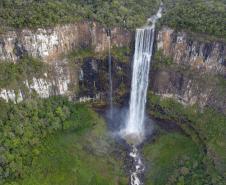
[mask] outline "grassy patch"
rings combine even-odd
[[[212,178],[212,183],[219,183],[224,182],[224,178],[226,178],[225,171],[226,173],[226,159],[224,154],[226,153],[226,139],[225,135],[226,131],[226,117],[212,109],[206,108],[201,111],[197,107],[193,106],[194,107],[189,106],[185,107],[179,103],[172,99],[161,99],[160,97],[150,93],[148,99],[149,112],[152,116],[166,120],[171,120],[177,122],[180,127],[198,144],[205,150],[207,150],[206,156],[204,157],[206,160],[205,164],[207,169],[209,170],[209,174]],[[221,177],[218,175],[221,174]]]
[[[87,49],[83,48],[85,49],[80,49],[73,51],[68,54],[68,56],[67,56],[70,61],[78,60],[82,60],[84,58],[90,57],[94,57],[96,55],[94,51],[90,48],[85,48]]]
[[[90,48],[82,48],[84,49],[80,49],[70,52],[67,56],[70,61],[82,60],[82,59],[90,57],[95,57],[100,59],[104,59],[108,57],[108,51],[105,51],[100,53],[96,53]],[[111,56],[117,59],[118,61],[123,62],[127,62],[129,61],[130,53],[130,48],[126,47],[119,47],[113,46],[113,48],[111,50]]]
[[[208,179],[202,165],[202,153],[200,150],[199,146],[194,143],[190,138],[182,135],[178,133],[170,133],[168,134],[160,135],[154,143],[145,146],[143,152],[148,165],[149,170],[146,176],[146,185],[163,185],[188,184],[186,185],[195,184],[200,184],[198,185],[205,184],[208,180]]]

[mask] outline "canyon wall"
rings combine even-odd
[[[29,55],[35,58],[37,57],[42,59],[45,61],[49,61],[58,57],[62,54],[67,52],[73,50],[81,48],[92,48],[96,52],[102,52],[108,48],[108,34],[111,34],[111,41],[112,45],[119,47],[124,46],[129,46],[131,39],[131,33],[123,29],[119,28],[113,28],[110,33],[107,34],[107,30],[103,27],[98,24],[89,22],[81,22],[83,23],[70,24],[62,26],[57,26],[53,28],[32,30],[26,29],[18,31],[11,31],[4,34],[0,35],[0,60],[5,60],[15,62],[24,55]]]
[[[59,60],[52,61],[50,65],[46,65],[48,68],[43,75],[38,77],[34,76],[27,80],[20,82],[19,88],[11,88],[13,89],[5,88],[1,89],[0,93],[0,97],[8,102],[8,101],[12,101],[16,103],[21,102],[22,100],[36,96],[44,98],[47,98],[54,95],[63,95],[68,97],[71,99],[83,102],[100,99],[104,100],[108,99],[109,86],[108,69],[108,57],[101,58],[91,57],[86,57],[79,60],[70,60],[66,58]],[[115,100],[119,103],[124,103],[124,97],[127,97],[129,92],[130,86],[130,76],[131,72],[130,69],[130,65],[126,62],[121,61],[116,58],[112,57],[113,91],[113,95],[115,96]]]
[[[70,24],[62,26],[57,26],[53,28],[32,30],[26,29],[18,31],[11,31],[4,34],[0,35],[0,62],[11,62],[16,63],[24,56],[30,56],[40,59],[46,63],[48,68],[47,72],[41,77],[34,77],[30,80],[25,80],[23,83],[30,93],[34,92],[39,96],[45,98],[54,95],[65,95],[71,97],[77,96],[75,90],[79,85],[79,78],[81,77],[82,69],[82,64],[76,63],[76,61],[69,61],[65,55],[71,51],[88,48],[93,50],[96,53],[103,53],[109,49],[109,34],[111,37],[111,47],[128,47],[132,39],[132,35],[129,31],[119,28],[113,28],[110,32],[98,24],[89,22],[80,22],[82,23]],[[22,89],[4,88],[4,87],[0,89],[0,97],[8,101],[10,100],[16,102],[22,101],[26,96]]]
[[[23,81],[19,81],[17,82],[19,85],[15,87],[5,87],[1,88],[0,93],[0,97],[8,102],[8,101],[19,102],[25,99],[34,95],[36,95],[40,97],[45,98],[49,97],[53,95],[61,95],[72,96],[72,91],[70,91],[70,87],[73,83],[74,86],[78,86],[78,79],[79,81],[78,74],[79,74],[76,67],[71,65],[68,65],[68,60],[66,59],[62,59],[64,60],[58,60],[52,61],[51,65],[47,64],[45,66],[45,72],[40,76],[36,76],[32,74],[29,74],[29,79],[27,79]]]
[[[158,32],[156,40],[156,52],[160,52],[164,57],[168,57],[171,62],[170,64],[164,64],[163,60],[161,64],[156,65],[156,60],[154,63],[151,74],[151,88],[155,93],[164,97],[170,97],[175,99],[186,105],[187,104],[192,105],[197,104],[202,107],[207,106],[213,107],[222,112],[226,113],[226,43],[222,42],[210,41],[193,37],[187,33],[183,32],[177,32],[172,29],[164,27]]]
[[[25,80],[23,83],[30,93],[34,92],[39,96],[44,98],[53,95],[65,95],[73,98],[80,97],[80,101],[107,96],[108,84],[107,67],[107,57],[103,58],[93,57],[86,58],[79,61],[70,61],[67,57],[63,57],[67,53],[74,50],[86,48],[91,48],[95,53],[104,53],[109,48],[109,32],[99,25],[95,23],[84,22],[84,23],[71,24],[57,27],[50,29],[27,30],[13,31],[0,35],[0,58],[1,62],[8,61],[16,63],[19,59],[25,55],[29,55],[42,60],[48,65],[48,71],[41,77],[34,77],[29,80]],[[183,32],[178,32],[170,28],[164,27],[156,33],[156,49],[155,53],[160,52],[165,56],[171,59],[171,64],[164,64],[164,61],[153,61],[153,65],[150,75],[150,89],[155,93],[164,97],[171,97],[186,105],[192,105],[197,104],[201,107],[210,106],[222,112],[226,113],[226,79],[226,43],[218,41],[210,41],[197,37],[193,37],[187,33]],[[115,98],[129,92],[131,74],[130,70],[133,53],[132,51],[127,62],[123,62],[113,57],[113,69],[115,85]],[[133,45],[134,39],[134,33],[118,28],[111,29],[111,39],[112,47],[129,47]],[[23,100],[26,96],[22,89],[1,88],[0,93],[0,97],[8,101],[10,100],[17,102]]]

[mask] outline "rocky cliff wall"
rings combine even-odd
[[[207,106],[213,107],[222,112],[226,113],[226,43],[218,42],[200,41],[200,39],[196,39],[185,32],[177,32],[169,28],[163,28],[157,33],[156,44],[157,51],[161,51],[164,56],[169,58],[172,63],[166,64],[164,60],[157,65],[158,60],[154,63],[151,74],[151,88],[155,93],[160,95],[163,97],[169,97],[177,100],[186,105],[191,105],[198,104],[202,107]]]
[[[59,60],[52,61],[50,64],[45,65],[45,72],[42,76],[36,77],[31,74],[31,78],[17,83],[20,83],[19,88],[2,88],[0,91],[0,97],[8,102],[8,101],[12,101],[16,103],[28,98],[32,98],[33,96],[37,96],[43,98],[47,98],[54,95],[62,95],[67,96],[70,98],[81,102],[99,99],[106,100],[108,99],[109,86],[108,67],[108,56],[102,58],[96,57],[86,57],[82,59],[74,59],[74,60],[66,58]],[[115,96],[115,100],[120,103],[127,96],[130,88],[130,64],[124,61],[124,63],[116,58],[112,57],[113,90],[113,95]]]
[[[43,67],[45,67],[45,72],[40,76],[36,76],[32,74],[29,74],[29,79],[27,79],[21,82],[17,81],[19,82],[16,83],[21,84],[16,87],[7,88],[1,88],[0,93],[0,98],[1,98],[7,101],[19,102],[27,98],[32,98],[33,95],[36,95],[40,97],[45,98],[49,97],[53,95],[61,95],[72,96],[72,92],[70,89],[71,84],[73,84],[73,86],[78,86],[78,68],[74,65],[69,65],[67,58],[62,60],[56,60],[51,63],[52,64],[47,64]]]
[[[22,57],[28,55],[35,58],[39,58],[46,63],[47,72],[41,77],[33,77],[30,73],[31,79],[22,82],[29,94],[34,93],[41,97],[45,98],[54,95],[65,95],[71,97],[77,97],[78,95],[84,99],[90,99],[94,98],[94,93],[86,93],[82,94],[78,92],[80,78],[82,70],[85,66],[76,61],[71,61],[66,57],[61,57],[70,51],[90,48],[96,53],[105,53],[105,51],[109,49],[109,37],[111,40],[111,47],[129,47],[132,39],[132,33],[126,30],[119,28],[113,28],[110,32],[103,27],[95,23],[83,22],[82,23],[70,24],[47,29],[30,30],[26,29],[18,31],[13,31],[0,35],[0,62],[12,62],[16,63]],[[26,98],[26,94],[23,89],[7,88],[0,88],[0,97],[8,101],[10,100],[15,102],[19,102]],[[98,73],[90,67],[90,70],[84,70],[89,72]],[[96,59],[90,59],[91,63],[93,60],[92,66],[94,66]],[[87,77],[87,74],[83,75]],[[107,72],[107,68],[105,72]],[[84,79],[87,80],[91,79]]]
[[[182,32],[176,32],[175,30],[165,27],[159,31],[157,37],[157,49],[162,50],[165,55],[173,58],[174,63],[181,65],[189,66],[193,69],[197,69],[201,72],[206,73],[212,73],[226,75],[226,43],[221,42],[207,41],[201,41],[197,38],[191,37],[188,33]]]
[[[58,57],[65,53],[81,48],[92,48],[95,53],[102,52],[108,49],[109,38],[105,29],[96,23],[83,23],[60,26],[50,29],[39,29],[35,31],[27,30],[10,32],[0,36],[0,59],[16,62],[21,57],[26,54],[38,57],[47,62],[49,69],[47,73],[43,74],[42,78],[35,77],[28,81],[23,82],[30,93],[34,92],[41,97],[48,97],[52,95],[65,95],[71,97],[76,97],[80,96],[82,101],[86,99],[91,99],[101,95],[106,97],[108,88],[106,59],[100,59],[93,57],[83,60],[78,65],[75,61],[71,62],[67,58],[63,59]],[[184,32],[176,32],[175,30],[164,27],[156,33],[156,49],[155,54],[159,51],[173,61],[169,64],[164,64],[164,61],[154,61],[150,77],[150,89],[163,97],[170,97],[175,99],[186,105],[198,104],[202,107],[207,106],[211,106],[222,112],[226,112],[226,84],[225,80],[226,72],[226,44],[222,42],[211,42],[192,37],[188,34]],[[116,84],[116,97],[129,91],[130,83],[130,68],[131,62],[122,63],[118,60],[115,60],[114,72]],[[130,46],[133,41],[133,34],[125,30],[116,28],[111,30],[111,38],[112,46],[122,47],[123,46]],[[25,96],[21,89],[10,89],[2,88],[0,91],[0,97],[6,100],[21,101]],[[84,81],[80,80],[83,76]],[[119,76],[123,74],[124,78]],[[134,55],[131,52],[130,56]]]
[[[18,31],[13,31],[0,35],[0,60],[6,60],[15,62],[24,55],[29,55],[36,58],[37,57],[42,59],[45,61],[49,61],[56,58],[60,55],[69,51],[80,48],[92,48],[96,52],[102,52],[108,48],[108,35],[106,29],[98,24],[94,23],[84,22],[82,23],[70,24],[62,26],[57,26],[53,28],[32,30],[26,29]],[[113,28],[111,31],[111,40],[112,46],[120,47],[129,45],[131,40],[131,33],[123,29],[119,28]]]

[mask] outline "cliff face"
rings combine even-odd
[[[201,72],[206,73],[212,73],[217,74],[226,75],[226,43],[205,41],[198,41],[198,38],[193,38],[184,32],[177,32],[172,29],[166,27],[159,31],[157,38],[157,50],[163,50],[163,54],[172,57],[175,64],[189,66],[193,69],[197,69]]]
[[[23,88],[17,89],[11,89],[5,88],[1,89],[0,94],[0,98],[1,98],[7,101],[12,101],[16,103],[28,98],[32,98],[32,96],[36,96],[44,98],[47,98],[54,95],[63,95],[76,100],[82,102],[99,99],[108,100],[109,85],[108,62],[108,58],[85,57],[85,58],[78,60],[74,60],[72,61],[66,58],[65,59],[52,61],[47,67],[48,67],[47,71],[40,77],[33,77],[20,83]],[[131,73],[129,64],[112,57],[113,93],[116,101],[120,103],[124,103],[123,100],[125,96],[127,98],[130,87],[130,75]]]
[[[19,31],[12,31],[2,35],[0,35],[0,60],[7,60],[15,62],[22,56],[26,54],[30,55],[34,57],[39,57],[46,61],[57,58],[60,54],[65,53],[71,50],[81,48],[93,48],[95,52],[101,52],[108,49],[108,36],[106,30],[98,24],[85,22],[85,23],[70,24],[49,29],[39,29],[35,31],[30,30],[26,29]],[[118,46],[125,46],[129,45],[131,38],[131,34],[127,31],[119,28],[115,28],[111,30],[112,41],[112,45]]]
[[[53,95],[62,95],[71,96],[70,85],[71,83],[75,86],[79,85],[78,84],[77,69],[76,67],[71,65],[69,67],[67,59],[62,59],[64,60],[56,60],[51,63],[51,65],[46,65],[46,69],[42,76],[37,77],[30,74],[30,79],[27,79],[22,82],[17,82],[21,84],[19,89],[17,88],[2,88],[0,91],[0,98],[2,98],[7,101],[19,102],[26,98],[27,98],[33,95],[38,95],[39,97],[46,98]]]
[[[35,31],[27,30],[9,32],[0,36],[0,59],[15,62],[24,55],[28,54],[42,59],[49,66],[47,71],[41,78],[34,77],[23,82],[30,93],[34,92],[41,97],[48,97],[52,95],[65,95],[71,97],[81,97],[81,101],[107,95],[108,87],[108,74],[107,58],[102,59],[94,57],[87,58],[79,62],[75,61],[71,62],[66,58],[59,57],[64,53],[81,48],[92,48],[95,53],[102,53],[109,48],[109,38],[105,29],[98,24],[85,22],[81,23],[55,27],[51,29],[39,29]],[[154,61],[150,77],[150,89],[163,97],[171,97],[187,105],[199,104],[201,107],[208,106],[214,107],[222,112],[226,113],[226,84],[225,80],[226,72],[226,44],[222,42],[217,42],[201,41],[197,38],[191,37],[185,32],[177,32],[169,28],[162,28],[156,35],[156,52],[161,51],[162,54],[172,59],[172,64],[163,64],[156,66],[156,61]],[[113,58],[113,77],[115,77],[115,92],[116,98],[129,91],[130,81],[130,63],[123,63]],[[111,29],[111,41],[112,45],[117,47],[130,46],[133,41],[133,34],[125,30],[118,28]],[[6,100],[11,100],[17,102],[25,98],[26,96],[22,89],[14,89],[2,88],[0,91],[0,97]]]
[[[162,64],[155,67],[156,63],[155,62],[151,74],[151,87],[154,92],[164,97],[170,97],[175,99],[184,104],[190,104],[188,105],[198,104],[202,107],[209,106],[216,108],[222,112],[226,113],[226,97],[225,93],[226,87],[226,44],[219,42],[198,41],[198,39],[192,38],[187,34],[183,32],[177,32],[168,28],[164,28],[157,33],[157,51],[161,51],[164,56],[171,58],[172,62],[171,64]]]
[[[68,24],[70,25],[59,26],[49,29],[39,29],[35,31],[29,30],[27,29],[19,31],[12,31],[2,35],[0,35],[0,61],[7,61],[16,63],[19,59],[25,55],[31,56],[35,58],[39,58],[48,64],[48,71],[40,78],[33,77],[32,80],[27,80],[23,82],[30,93],[34,92],[44,98],[53,95],[77,96],[73,90],[79,87],[79,77],[81,70],[81,65],[71,65],[71,62],[66,58],[62,58],[62,56],[71,51],[86,48],[91,48],[96,53],[103,53],[109,49],[109,34],[111,35],[111,47],[118,47],[129,46],[131,41],[131,33],[120,28],[115,28],[109,33],[106,29],[95,23],[83,22],[85,23]],[[15,102],[19,102],[25,98],[25,93],[20,89],[10,89],[2,88],[0,91],[0,97],[7,101],[11,100]]]

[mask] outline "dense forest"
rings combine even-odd
[[[149,16],[153,14],[159,5],[158,0],[129,0],[125,1],[117,0],[76,0],[33,0],[29,1],[21,0],[4,0],[0,2],[0,21],[1,25],[8,27],[19,28],[28,27],[33,28],[51,26],[58,24],[80,21],[80,20],[95,21],[99,22],[104,25],[108,27],[115,26],[120,26],[128,28],[133,28],[144,24],[146,20]]]
[[[76,129],[84,128],[91,125],[92,121],[90,118],[89,111],[84,105],[79,105],[68,101],[67,98],[57,97],[53,97],[49,99],[34,99],[19,104],[9,103],[0,100],[0,149],[1,153],[0,160],[0,184],[6,179],[11,180],[22,177],[27,174],[34,158],[37,157],[42,150],[41,145],[43,139],[60,130],[65,130],[69,128],[78,128]]]
[[[166,12],[161,21],[161,25],[167,25],[173,28],[180,30],[182,29],[188,31],[206,34],[222,38],[226,38],[226,2],[223,0],[208,0],[210,1],[202,0],[166,0],[164,1],[166,8]]]
[[[60,24],[69,23],[79,21],[96,21],[107,27],[119,26],[129,29],[133,29],[145,24],[147,18],[155,13],[160,4],[160,0],[82,0],[6,0],[2,0],[0,3],[0,32],[10,29],[17,28],[25,28],[23,27],[33,28],[53,26]],[[178,29],[185,29],[194,32],[203,33],[216,36],[221,38],[226,36],[226,2],[223,0],[208,0],[210,1],[202,0],[164,0],[165,13],[161,22],[162,25],[166,25]]]

